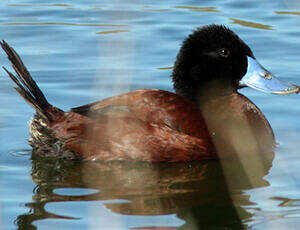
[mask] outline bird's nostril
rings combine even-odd
[[[269,73],[265,73],[267,74],[264,74],[264,78],[270,80],[268,79],[272,79],[272,77]]]

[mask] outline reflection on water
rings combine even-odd
[[[292,199],[280,197],[273,197],[270,199],[276,200],[282,202],[278,205],[280,206],[285,207],[300,207],[300,199]]]
[[[68,4],[9,4],[6,6],[13,7],[49,7],[53,6],[70,7],[72,6]]]
[[[296,15],[300,16],[300,12],[285,11],[275,11],[275,13],[280,14],[285,14]]]
[[[83,163],[52,159],[46,159],[33,155],[31,177],[37,185],[33,192],[33,202],[25,205],[31,209],[28,213],[18,216],[16,222],[20,229],[35,229],[33,221],[49,218],[76,220],[76,216],[67,216],[62,214],[45,211],[46,204],[54,202],[89,201],[103,201],[106,208],[117,214],[136,215],[160,215],[175,214],[186,222],[177,229],[196,229],[210,227],[235,228],[239,229],[246,226],[246,222],[251,219],[252,214],[242,207],[253,205],[248,194],[243,191],[270,185],[264,178],[272,167],[273,153],[269,153],[260,158],[259,165],[256,158],[247,157],[248,167],[251,167],[252,175],[239,160],[227,160],[222,162],[223,166],[218,161],[213,161],[186,163],[155,163],[111,162]],[[77,191],[77,195],[71,194],[67,196],[67,189],[65,189],[63,194],[56,191],[63,188],[79,188],[94,189],[89,193]],[[145,226],[138,229],[147,229],[154,226]],[[226,166],[226,176],[224,177],[223,170]]]
[[[175,6],[174,8],[182,9],[186,9],[196,12],[221,12],[215,8],[217,7],[201,7],[185,6]]]
[[[260,29],[269,30],[273,30],[272,26],[270,25],[264,25],[259,23],[247,21],[235,19],[234,18],[230,18],[231,21],[232,19],[232,23],[241,25],[246,27],[250,27]]]
[[[75,26],[79,26],[96,27],[128,27],[128,25],[124,25],[106,24],[83,24],[73,23],[55,22],[43,22],[37,23],[39,22],[27,23],[20,23],[14,22],[16,23],[4,23],[1,25],[15,25],[20,26],[20,25],[24,26],[29,25],[27,26],[36,25],[60,25]]]
[[[172,66],[170,67],[162,67],[156,69],[158,70],[167,70],[175,68]]]
[[[104,34],[119,33],[126,32],[130,32],[130,30],[111,30],[113,31],[108,31],[98,32],[95,34]]]

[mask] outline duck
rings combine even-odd
[[[158,89],[140,89],[81,106],[65,111],[50,104],[41,90],[33,79],[16,51],[3,40],[1,46],[8,56],[16,75],[3,67],[12,81],[16,84],[15,89],[36,112],[30,123],[30,134],[29,143],[32,147],[34,153],[42,156],[81,160],[86,161],[136,161],[159,162],[184,162],[233,158],[271,152],[276,144],[273,131],[267,119],[258,107],[245,96],[237,91],[247,86],[266,93],[283,95],[300,92],[298,85],[285,82],[277,78],[257,61],[249,46],[227,27],[223,25],[212,24],[197,28],[184,40],[177,56],[171,76],[175,92],[171,92]]]

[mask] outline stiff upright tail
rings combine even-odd
[[[62,111],[50,105],[42,92],[36,83],[32,78],[30,74],[19,56],[15,50],[11,47],[3,40],[0,44],[8,56],[8,58],[12,64],[14,69],[18,76],[15,76],[4,67],[3,68],[8,74],[11,79],[15,82],[18,87],[13,87],[26,101],[30,105],[41,115],[49,121],[52,121],[54,116],[59,112]]]

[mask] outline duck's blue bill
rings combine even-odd
[[[243,78],[239,82],[241,86],[248,86],[250,87],[266,93],[278,94],[282,94],[282,95],[294,93],[299,93],[300,89],[298,86],[282,81],[277,78],[271,73],[267,70],[254,59],[248,56],[248,65],[247,72]]]

